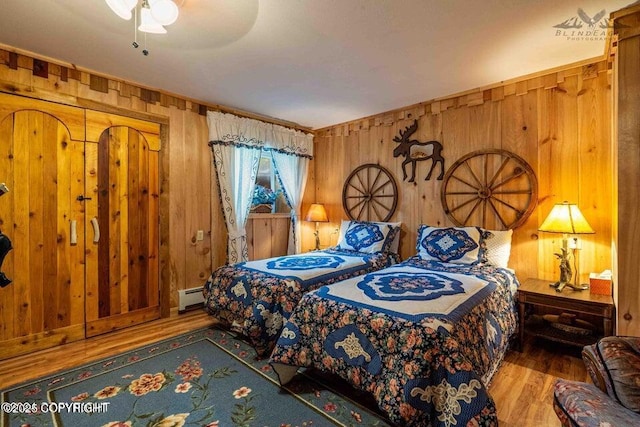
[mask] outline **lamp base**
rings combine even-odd
[[[316,228],[316,230],[314,233],[316,245],[314,250],[319,252],[320,248],[319,232]]]
[[[569,287],[573,289],[574,290],[586,290],[590,288],[588,287],[590,286],[581,284],[581,285],[572,284],[572,283],[557,281],[559,282],[551,283],[550,285],[551,287],[555,287],[556,288],[556,292],[562,292],[562,291],[565,287]]]

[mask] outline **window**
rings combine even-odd
[[[271,153],[269,150],[262,150],[258,171],[256,177],[256,185],[251,207],[251,212],[258,213],[270,213],[289,212],[290,208],[288,207],[281,188],[275,173]]]

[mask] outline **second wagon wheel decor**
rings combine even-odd
[[[343,186],[342,199],[343,207],[348,216],[352,220],[375,221],[388,221],[395,211],[397,204],[397,186],[395,180],[389,171],[383,167],[376,164],[365,164],[356,168],[347,178]]]
[[[516,228],[524,223],[537,205],[537,181],[534,171],[526,161],[512,152],[500,149],[487,149],[469,153],[454,163],[445,174],[441,192],[441,201],[446,214],[452,222],[458,226],[481,225],[485,228],[506,230]]]

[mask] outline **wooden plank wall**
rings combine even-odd
[[[401,254],[403,258],[415,254],[416,230],[421,223],[442,226],[451,225],[440,202],[441,180],[424,181],[428,165],[419,165],[416,183],[402,182],[401,158],[394,158],[392,152],[396,145],[393,138],[417,119],[420,126],[412,138],[420,141],[437,140],[444,145],[445,169],[466,153],[485,148],[499,148],[511,151],[524,158],[536,172],[539,184],[539,204],[527,222],[514,232],[510,264],[521,278],[538,277],[552,280],[559,277],[557,261],[553,255],[559,249],[561,236],[538,232],[538,227],[555,204],[566,200],[577,203],[596,233],[582,236],[583,248],[580,254],[582,282],[588,280],[588,271],[600,271],[611,267],[611,195],[613,186],[610,127],[610,74],[605,60],[537,76],[448,98],[422,103],[316,131],[313,168],[305,197],[305,207],[314,202],[324,203],[331,223],[320,224],[320,242],[333,242],[341,219],[346,219],[341,200],[341,190],[345,179],[352,170],[363,163],[378,163],[388,169],[395,176],[399,190],[398,206],[392,221],[402,221]],[[303,244],[307,250],[313,245],[308,226]]]
[[[161,208],[161,245],[160,249],[161,283],[169,283],[170,307],[177,307],[177,290],[202,285],[214,267],[221,265],[225,260],[225,239],[219,237],[225,227],[216,197],[212,201],[210,184],[211,168],[211,154],[208,145],[208,129],[205,116],[208,108],[215,108],[176,96],[78,69],[70,64],[64,65],[48,60],[48,73],[38,75],[34,74],[35,62],[40,62],[31,57],[0,45],[0,92],[14,94],[139,118],[146,120],[155,120],[164,125],[160,160]],[[204,230],[205,241],[195,242],[196,230]]]
[[[638,209],[638,183],[640,177],[640,6],[636,4],[613,14],[615,34],[611,52],[615,56],[614,75],[615,94],[613,138],[616,143],[614,147],[614,173],[617,177],[617,185],[614,192],[613,205],[618,208],[614,212],[615,223],[614,234],[614,252],[618,261],[614,268],[614,284],[617,288],[616,295],[618,334],[625,335],[640,336],[640,266],[637,253],[637,243],[640,236],[640,213]]]
[[[357,166],[366,162],[380,163],[391,170],[398,181],[400,194],[398,210],[393,220],[403,220],[402,255],[406,257],[414,253],[415,231],[419,223],[449,224],[439,203],[440,181],[418,181],[414,186],[401,181],[400,159],[392,158],[393,138],[417,117],[420,123],[415,139],[437,139],[443,143],[448,166],[464,153],[484,147],[506,148],[524,157],[535,169],[540,183],[540,205],[531,218],[515,235],[512,263],[522,277],[534,275],[551,279],[557,277],[557,266],[551,253],[558,248],[558,236],[538,234],[537,227],[554,203],[565,199],[577,202],[597,234],[585,237],[581,257],[584,273],[610,267],[611,214],[610,199],[612,182],[609,126],[610,94],[606,62],[598,62],[457,96],[412,106],[320,130],[316,138],[315,159],[311,164],[302,214],[312,202],[326,203],[331,223],[320,224],[321,247],[335,243],[340,220],[344,218],[339,194],[346,176]],[[216,105],[209,105],[77,68],[73,65],[48,60],[47,73],[34,74],[34,57],[0,45],[0,91],[146,119],[155,117],[164,124],[160,164],[161,203],[161,283],[169,282],[170,306],[177,307],[177,290],[201,285],[212,269],[224,263],[226,257],[224,223],[211,180],[211,155],[207,143],[206,109],[223,111],[294,127],[291,123],[274,120]],[[313,224],[302,222],[304,250],[314,246]],[[201,243],[195,240],[196,230],[204,230],[206,238]]]
[[[218,105],[207,104],[158,90],[146,88],[123,80],[80,69],[74,65],[32,55],[0,44],[0,92],[9,93],[153,121],[164,124],[160,154],[160,187],[161,245],[160,249],[161,283],[169,283],[170,307],[177,308],[177,291],[202,285],[213,269],[226,262],[226,230],[219,202],[216,178],[211,179],[211,152],[208,146],[208,128],[205,115],[208,110],[221,111],[310,132],[310,130],[292,123]],[[197,230],[204,230],[205,241],[196,241]],[[282,242],[276,240],[274,253],[280,253]],[[275,227],[281,227],[280,220],[274,220]]]
[[[246,228],[246,234],[249,260],[263,259],[287,254],[290,223],[290,218],[289,214],[272,214],[254,213],[249,215]]]

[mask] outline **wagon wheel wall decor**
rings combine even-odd
[[[445,175],[441,192],[441,199],[444,210],[451,221],[458,226],[477,225],[481,224],[483,228],[503,230],[516,228],[524,223],[537,205],[537,181],[534,171],[526,161],[512,152],[500,149],[488,149],[472,152],[462,157],[449,168]]]
[[[347,178],[343,186],[342,199],[343,207],[350,220],[375,221],[387,221],[392,217],[397,205],[397,186],[395,180],[388,170],[376,164],[365,164],[356,168]]]

